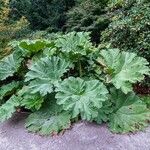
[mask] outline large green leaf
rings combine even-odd
[[[110,115],[113,111],[112,104],[110,100],[107,100],[103,102],[103,104],[102,108],[98,109],[98,116],[92,120],[96,121],[99,125],[100,124],[104,122],[107,122],[109,119],[109,113]]]
[[[118,133],[122,133],[131,132],[143,129],[145,127],[148,125],[146,121],[150,119],[150,111],[147,109],[146,104],[141,101],[138,96],[136,96],[133,92],[129,93],[126,96],[123,92],[119,91],[113,89],[111,92],[111,99],[114,104],[114,110],[112,114],[110,115],[110,119],[109,126],[112,131]]]
[[[16,112],[16,108],[20,105],[20,99],[14,95],[7,101],[7,102],[0,107],[0,122],[2,122],[12,117],[13,113]]]
[[[67,72],[70,66],[70,63],[65,61],[65,60],[58,57],[45,57],[47,58],[43,58],[39,61],[35,63],[29,68],[30,70],[26,75],[26,81],[28,81],[32,80],[29,85],[31,92],[32,93],[40,92],[43,95],[47,95],[45,94],[53,92],[54,88],[54,87],[61,79],[61,78],[65,72]]]
[[[38,111],[29,115],[29,116],[26,121],[26,125],[25,125],[28,130],[33,132],[37,132],[41,134],[42,135],[46,135],[50,134],[57,133],[62,130],[70,127],[70,114],[68,112],[62,111],[62,107],[58,105],[57,105],[55,101],[50,101],[55,99],[52,97],[49,98],[47,102],[46,101],[42,108]]]
[[[31,90],[31,94],[32,92],[33,94],[39,92],[40,92],[41,95],[44,96],[49,93],[53,92],[54,90],[54,84],[55,86],[58,82],[59,81],[47,80],[49,79],[45,80],[38,79],[36,80],[31,81],[29,85],[29,89]]]
[[[0,80],[3,80],[10,76],[13,76],[14,73],[18,71],[18,70],[21,65],[21,63],[22,59],[17,57],[14,56],[16,55],[11,54],[10,55],[6,57],[1,60],[0,61]]]
[[[80,114],[82,118],[83,119],[90,120],[98,116],[98,112],[97,108],[101,108],[102,106],[102,102],[106,100],[107,100],[107,94],[108,92],[105,86],[97,80],[95,80],[85,81],[80,78],[77,78],[71,77],[67,79],[66,79],[60,84],[59,84],[57,89],[58,93],[56,95],[57,102],[59,105],[63,105],[64,110],[67,110],[71,112],[72,118],[76,117]]]
[[[89,50],[92,46],[91,42],[90,41],[90,37],[88,32],[71,32],[67,34],[60,37],[56,40],[56,46],[60,48],[61,50],[61,51],[69,53],[70,52],[74,53],[75,54],[79,54],[77,53],[84,55],[86,55],[87,51],[89,51]]]
[[[54,44],[50,42],[49,42],[46,40],[23,40],[19,42],[19,46],[22,50],[24,54],[28,55],[37,53],[39,51],[48,47],[54,46]]]
[[[44,101],[44,99],[39,93],[31,94],[29,88],[25,86],[17,93],[19,98],[20,98],[20,105],[25,107],[27,109],[34,110],[32,111],[39,110],[41,108],[42,104]]]
[[[146,65],[150,64],[145,59],[141,57],[137,57],[137,55],[133,53],[125,52],[120,53],[118,49],[109,49],[107,50],[102,50],[101,53],[103,60],[99,60],[99,62],[105,66],[107,72],[110,76],[111,80],[109,81],[112,82],[117,89],[120,89],[126,94],[131,91],[132,91],[132,84],[142,80],[144,79],[144,75],[149,75],[149,67]]]
[[[19,82],[14,81],[10,83],[2,86],[0,88],[0,100],[4,99],[2,98],[12,93],[13,91],[19,87]]]

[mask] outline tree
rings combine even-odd
[[[25,16],[28,20],[30,23],[30,25],[33,30],[38,29],[43,30],[47,28],[49,28],[50,31],[57,31],[61,29],[64,24],[66,20],[66,11],[72,7],[75,3],[74,0],[70,1],[71,0],[42,0],[44,1],[38,0],[11,0],[10,3],[10,8],[12,9],[11,13],[11,17],[14,19],[18,19],[22,16]]]
[[[108,0],[101,0],[103,1],[95,0],[77,0],[76,4],[73,8],[68,11],[67,16],[67,22],[65,26],[66,30],[69,31],[91,31],[92,33],[91,32],[92,39],[93,41],[98,43],[100,38],[100,32],[107,28],[109,23],[109,21],[108,16],[105,15],[106,11],[105,12],[105,8],[107,5]]]
[[[19,20],[15,22],[11,20],[10,21],[9,14],[11,10],[9,7],[9,0],[2,0],[0,4],[0,11],[1,9],[0,14],[0,58],[4,56],[3,55],[7,54],[11,49],[9,48],[11,47],[7,47],[8,42],[13,39],[16,38],[16,33],[17,33],[23,28],[27,26],[28,24],[27,20],[22,16]]]

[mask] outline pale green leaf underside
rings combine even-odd
[[[150,70],[148,66],[147,67],[148,63],[145,58],[139,57],[137,57],[137,55],[133,53],[125,52],[120,53],[118,49],[110,49],[106,50],[102,50],[101,53],[102,56],[105,64],[108,70],[112,70],[114,72],[110,74],[111,78],[111,81],[117,89],[120,89],[126,94],[131,91],[132,91],[132,84],[142,80],[144,79],[144,75],[149,75],[149,72]]]
[[[57,89],[58,93],[56,95],[57,102],[59,105],[63,105],[64,110],[67,110],[71,112],[72,118],[76,117],[80,114],[82,118],[83,119],[90,120],[96,117],[98,114],[97,108],[101,108],[102,106],[102,102],[106,100],[107,100],[107,94],[108,92],[105,86],[97,80],[95,80],[85,81],[80,78],[77,78],[71,77],[67,79],[66,79],[59,85]]]
[[[54,87],[61,79],[64,73],[68,71],[70,67],[70,63],[65,61],[65,60],[58,57],[47,57],[43,58],[39,61],[35,63],[29,68],[30,70],[26,75],[26,81],[31,81],[29,85],[29,89],[31,90],[31,94],[32,93],[40,92],[43,96],[54,91]]]
[[[111,95],[112,95],[111,99],[114,103],[115,104],[114,111],[110,116],[110,119],[109,126],[112,131],[118,133],[124,133],[137,131],[142,129],[148,125],[147,123],[147,119],[148,121],[150,117],[150,112],[147,108],[145,104],[140,100],[138,96],[137,97],[134,93],[130,93],[126,95],[119,91],[112,90]]]

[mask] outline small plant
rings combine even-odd
[[[133,53],[121,52],[117,49],[104,49],[102,50],[92,45],[89,37],[89,33],[83,32],[72,32],[65,35],[59,36],[53,40],[39,39],[41,40],[26,40],[13,42],[14,52],[0,61],[0,78],[1,82],[0,93],[0,121],[4,121],[10,118],[15,113],[17,108],[23,107],[31,111],[31,113],[27,119],[25,126],[29,131],[41,133],[39,134],[44,135],[57,133],[70,127],[71,123],[79,119],[96,122],[100,124],[103,122],[107,122],[111,131],[118,133],[134,132],[135,131],[140,130],[147,126],[150,115],[150,111],[145,104],[133,91],[132,85],[135,83],[144,79],[144,75],[149,75],[149,70],[148,63],[145,58],[139,57]]]

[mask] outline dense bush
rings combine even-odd
[[[112,20],[108,28],[102,33],[101,44],[102,46],[106,45],[111,44],[111,47],[116,47],[123,50],[137,53],[138,55],[143,57],[150,61],[150,25],[149,21],[150,19],[150,5],[149,1],[145,0],[134,0],[130,1],[124,0],[126,1],[118,0],[114,0],[113,2],[111,1],[108,6],[109,6],[108,12],[112,15],[111,16]],[[149,93],[150,82],[150,78],[147,76],[142,84],[144,84],[147,88],[146,93]]]
[[[34,30],[43,30],[48,29],[46,30],[50,32],[53,31],[53,32],[60,31],[91,31],[92,40],[95,42],[99,42],[100,32],[104,30],[108,25],[109,24],[109,20],[107,15],[105,16],[106,10],[105,12],[105,8],[107,5],[108,0],[99,1],[93,0],[71,0],[73,1],[67,0],[46,0],[42,1],[36,0],[10,0],[10,6],[11,10],[10,17],[14,19],[15,20],[19,19],[21,16],[25,16],[28,20],[30,23],[31,28]]]
[[[83,0],[81,1],[77,1],[75,6],[67,12],[67,21],[64,27],[68,31],[89,31],[93,33],[91,33],[92,41],[93,41],[98,43],[100,38],[100,32],[107,28],[109,23],[109,19],[107,15],[104,14],[106,14],[105,7],[107,6],[107,2],[108,0],[97,1],[95,0]]]
[[[127,51],[130,50],[131,52],[135,52],[140,56],[144,57],[148,60],[150,60],[150,22],[149,24],[150,16],[150,3],[148,2],[136,0],[137,1],[134,0],[134,3],[132,0],[132,6],[131,4],[126,7],[125,6],[121,9],[118,10],[119,13],[117,13],[113,16],[112,21],[112,22],[106,30],[102,33],[103,39],[102,39],[104,44],[105,42],[106,44],[111,43],[112,48],[113,47],[116,47],[123,50]],[[130,10],[129,8],[130,5]]]
[[[107,122],[111,131],[118,133],[123,133],[136,131],[142,129],[148,125],[150,114],[149,96],[140,97],[132,91],[142,89],[140,84],[147,75],[145,82],[149,83],[150,69],[149,71],[150,49],[149,43],[150,41],[150,26],[149,22],[150,18],[150,4],[148,0],[90,0],[29,0],[9,0],[3,0],[0,4],[0,94],[0,121],[4,121],[10,118],[17,111],[23,108],[31,112],[26,121],[26,127],[30,131],[42,134],[53,134],[70,127],[71,123],[80,119],[98,123]],[[29,35],[28,21],[33,32]],[[145,91],[146,86],[143,86],[144,93],[147,94],[149,90]],[[27,37],[28,40],[15,40]],[[61,31],[59,32],[50,34],[51,31]],[[14,40],[8,46],[7,45],[10,40]],[[91,31],[89,32],[78,32],[80,31]],[[9,55],[4,58],[4,54]],[[69,33],[63,34],[64,31]],[[99,43],[99,46],[94,46]]]
[[[25,16],[28,20],[30,23],[31,28],[34,30],[36,29],[41,30],[48,28],[49,28],[50,31],[57,31],[61,30],[66,20],[65,12],[71,7],[74,5],[74,0],[71,1],[69,0],[31,0],[11,0],[10,3],[10,7],[12,10],[10,16],[15,19],[17,19],[21,17],[21,16]]]
[[[0,93],[0,101],[1,105],[0,110],[0,122],[10,118],[17,108],[24,107],[32,112],[26,120],[26,126],[30,132],[38,132],[41,134],[50,134],[57,133],[62,130],[69,128],[71,123],[79,119],[90,121],[94,121],[98,123],[108,122],[110,130],[117,133],[123,133],[136,131],[142,129],[146,126],[150,116],[150,111],[147,107],[133,91],[133,84],[144,79],[144,75],[149,75],[148,63],[145,58],[139,57],[133,53],[121,52],[117,49],[105,49],[101,50],[91,44],[89,33],[85,32],[72,32],[65,35],[57,35],[51,40],[42,39],[38,40],[25,40],[13,42],[14,52],[0,61],[0,78],[1,82]]]
[[[9,0],[5,1],[7,0],[3,0],[1,1],[0,10],[1,10],[0,13],[0,59],[6,55],[11,51],[11,47],[8,46],[8,44],[12,39],[16,39],[20,38],[25,37],[25,36],[29,31],[28,27],[28,23],[26,19],[27,18],[22,17],[17,21],[13,21],[9,19],[9,15],[10,11],[9,6]]]

